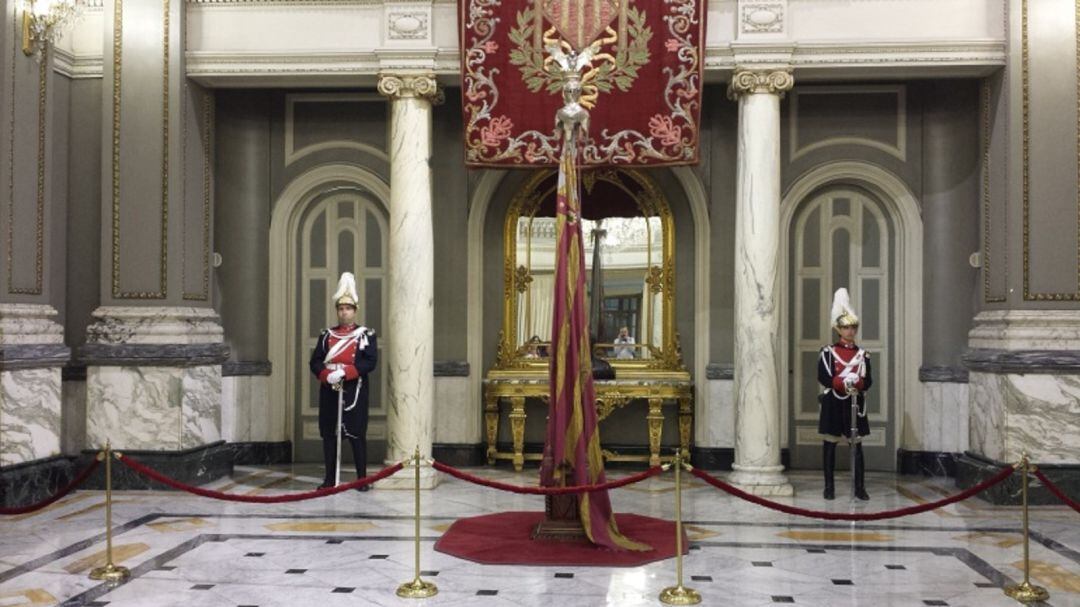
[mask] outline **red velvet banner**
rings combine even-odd
[[[646,166],[692,164],[698,161],[706,0],[460,0],[465,158],[468,166],[557,166],[561,144],[555,126],[555,113],[563,104],[561,92],[565,77],[544,47],[556,43],[563,51],[593,49],[591,65],[584,70],[582,103],[591,112],[588,133],[581,143],[578,159],[582,166]]]

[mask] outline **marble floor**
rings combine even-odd
[[[119,492],[114,495],[114,561],[132,569],[132,580],[114,588],[87,578],[89,570],[104,562],[104,493],[82,490],[38,513],[0,519],[0,607],[78,606],[155,607],[170,605],[218,606],[457,605],[617,606],[660,605],[656,595],[675,580],[674,559],[632,568],[484,566],[433,551],[434,542],[457,517],[512,510],[541,510],[543,498],[503,493],[444,477],[436,490],[422,494],[421,563],[423,577],[439,585],[439,595],[422,601],[396,598],[394,589],[414,575],[413,501],[411,492],[379,489],[290,504],[254,505],[217,501],[173,492]],[[985,607],[1015,605],[1000,588],[1023,578],[1019,507],[994,507],[976,499],[894,522],[846,524],[795,518],[738,501],[694,479],[685,489],[683,507],[691,549],[685,560],[685,584],[701,592],[704,605],[924,606]],[[1032,508],[1031,570],[1033,581],[1050,590],[1049,606],[1080,606],[1080,515],[1062,506]],[[798,495],[788,503],[833,511],[891,509],[934,500],[956,491],[950,480],[868,474],[869,503],[852,505],[848,500],[823,501],[817,473],[790,473]],[[228,492],[268,494],[312,489],[320,477],[317,467],[299,465],[264,468],[238,467],[234,476],[207,486]],[[671,473],[612,493],[617,510],[659,517],[673,517],[675,492]],[[480,469],[473,472],[508,482],[533,483],[536,471],[518,474],[506,469]]]

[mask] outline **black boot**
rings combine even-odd
[[[861,442],[855,444],[855,468],[854,472],[855,494],[856,498],[864,501],[869,500],[869,496],[865,489],[864,476],[864,460]]]
[[[336,472],[335,468],[336,464],[336,437],[322,437],[323,444],[324,466],[324,482],[317,488],[321,489],[335,486],[335,482]]]
[[[835,465],[836,443],[825,441],[823,443],[823,468],[825,481],[824,494],[824,499],[831,500],[835,498],[834,475]]]
[[[358,479],[366,476],[366,447],[363,440],[356,438],[348,438],[350,443],[354,459],[357,477]],[[362,485],[355,490],[362,492],[370,491],[371,485]]]

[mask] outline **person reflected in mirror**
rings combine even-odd
[[[627,325],[620,328],[619,333],[614,341],[613,356],[617,359],[631,359],[635,358],[635,340],[629,333]]]
[[[873,384],[869,353],[854,342],[859,328],[859,320],[851,306],[849,292],[842,287],[835,292],[830,320],[839,337],[838,341],[821,349],[818,364],[818,381],[823,389],[818,398],[820,406],[818,430],[823,439],[824,497],[828,501],[835,498],[834,476],[837,444],[845,440],[854,450],[854,495],[861,500],[868,500],[864,479],[864,464],[862,438],[870,434],[866,406],[866,393]],[[856,405],[855,419],[855,435],[852,439],[852,402]]]

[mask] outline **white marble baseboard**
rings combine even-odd
[[[735,420],[734,381],[730,379],[708,379],[707,383],[709,410],[704,412],[695,408],[695,433],[694,442],[695,446],[710,448],[733,448],[735,444]]]
[[[922,384],[923,415],[920,450],[929,451],[959,453],[969,449],[969,387],[968,383],[942,382],[926,382]]]
[[[458,376],[435,376],[434,381],[434,443],[468,444],[479,443],[481,439],[482,404],[469,402],[469,378]]]
[[[194,344],[219,343],[223,341],[223,330],[218,316],[212,308],[190,307],[144,307],[102,306],[91,314],[95,321],[87,329],[87,344]]]
[[[229,442],[239,442],[284,441],[284,423],[274,424],[274,416],[284,416],[269,410],[270,377],[261,375],[236,375],[221,378],[221,434],[223,439]]]
[[[973,327],[969,332],[968,347],[975,349],[1031,350],[1073,350],[1080,349],[1080,310],[994,310],[981,312],[975,316]]]
[[[0,466],[12,465],[53,456],[60,453],[61,422],[61,376],[59,367],[7,370],[0,371]]]

